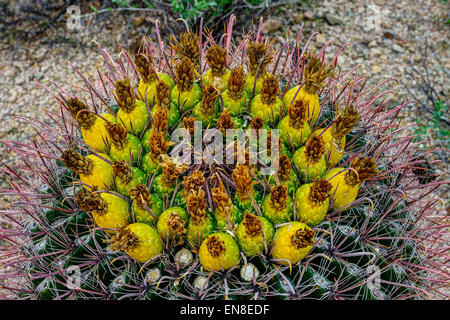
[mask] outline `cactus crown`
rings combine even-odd
[[[132,180],[133,176],[133,172],[130,167],[130,166],[127,161],[123,160],[119,161],[115,161],[112,166],[114,175],[118,177],[122,183],[127,184]]]
[[[233,181],[235,185],[236,189],[236,193],[241,200],[249,199],[250,195],[253,191],[253,186],[254,182],[252,180],[250,175],[248,166],[240,164],[241,165],[237,165],[232,174]]]
[[[190,59],[184,57],[175,68],[176,72],[177,80],[177,84],[180,91],[186,91],[190,90],[194,81],[195,77],[194,65],[193,64]]]
[[[75,172],[78,174],[89,175],[92,173],[93,169],[93,164],[92,160],[88,158],[83,156],[74,150],[70,149],[65,151],[62,154],[62,158],[66,166],[66,167]]]
[[[106,67],[104,73],[79,90],[91,95],[93,107],[101,101],[106,110],[97,115],[78,99],[57,98],[57,102],[71,113],[74,119],[65,116],[66,111],[46,122],[31,122],[41,132],[27,144],[14,142],[6,145],[17,155],[19,166],[2,168],[10,177],[11,189],[0,193],[20,199],[1,212],[0,234],[9,236],[0,245],[0,262],[14,268],[14,274],[1,275],[0,279],[17,278],[16,295],[24,299],[117,299],[121,298],[216,299],[227,297],[262,299],[336,298],[341,299],[421,298],[444,287],[447,221],[444,208],[432,192],[446,182],[438,180],[433,161],[428,161],[431,151],[420,155],[408,127],[396,121],[397,114],[384,105],[377,107],[372,102],[390,93],[370,89],[355,68],[332,79],[332,68],[313,56],[306,62],[296,44],[270,48],[270,41],[257,34],[255,43],[248,44],[252,34],[245,34],[237,44],[230,29],[220,40],[227,47],[231,73],[227,90],[222,94],[223,112],[217,118],[218,103],[210,124],[225,130],[233,122],[237,129],[269,129],[294,130],[305,120],[314,133],[308,141],[281,145],[285,152],[280,156],[277,176],[262,175],[263,161],[249,165],[249,139],[245,141],[245,159],[246,165],[194,163],[187,167],[171,161],[168,152],[173,130],[182,125],[194,134],[194,122],[208,84],[225,81],[226,77],[212,80],[206,77],[207,48],[217,39],[208,31],[200,30],[201,39],[191,32],[170,43],[176,52],[175,60],[161,39],[158,48],[151,42],[152,51],[135,59],[138,75],[133,70],[133,62],[119,54],[119,62],[105,53]],[[299,90],[300,101],[281,109],[279,120],[268,121],[258,94],[270,95],[273,86],[266,85],[262,93],[255,94],[265,80],[277,78],[285,94],[276,94],[282,100]],[[125,130],[118,129],[117,138],[107,139],[107,124],[126,122],[136,129],[136,136],[128,135],[130,149],[146,152],[129,163],[121,160],[125,152],[116,152],[114,142],[124,142]],[[326,154],[331,158],[330,145],[336,146],[336,136],[346,137],[341,149],[347,152],[337,160],[316,164],[319,170],[312,185],[303,169]],[[71,266],[79,266],[83,276],[79,291],[64,287]],[[382,280],[379,289],[370,288],[365,271],[370,266],[379,266]],[[232,260],[236,262],[220,274],[206,274],[208,261],[217,266]],[[321,108],[317,120],[304,114],[306,99]],[[218,72],[220,63],[224,63],[222,50],[211,48],[209,53]],[[151,116],[141,107],[146,94],[156,95],[156,105],[148,105]],[[260,245],[261,234],[265,235],[265,250],[253,256],[245,251]],[[192,230],[203,239],[202,244],[184,241]],[[156,264],[143,263],[141,255],[154,254],[159,260]],[[55,97],[68,97],[67,92],[56,85],[52,90]],[[272,56],[277,58],[271,76],[266,77]],[[198,288],[195,281],[206,278],[209,287]],[[272,224],[274,207],[284,210]],[[181,91],[192,85],[196,77],[199,85],[188,92]],[[98,162],[96,156],[112,162],[112,167]],[[99,191],[85,185],[104,185]],[[300,260],[292,259],[293,249],[305,249],[294,253]],[[330,127],[329,134],[313,135]],[[226,147],[237,151],[237,141]],[[358,189],[358,184],[368,179],[369,183]],[[62,150],[62,161],[53,156]],[[287,116],[291,127],[280,121]],[[243,76],[247,60],[250,72]],[[110,247],[103,241],[113,236]],[[363,110],[360,123],[356,110]],[[308,90],[321,96],[306,96]],[[153,78],[151,85],[139,84]],[[348,105],[343,111],[333,106]],[[219,232],[229,233],[226,241]],[[241,274],[233,268],[242,265]],[[136,107],[135,114],[124,114]],[[188,262],[179,264],[181,255]],[[179,92],[185,100],[177,102]],[[340,50],[332,61],[338,62]],[[312,229],[298,221],[307,221]],[[114,84],[110,79],[124,79]],[[257,66],[260,79],[255,79]],[[358,132],[350,131],[355,124]],[[154,81],[153,76],[166,82]],[[189,100],[192,106],[182,105]],[[84,130],[92,123],[91,131]],[[120,109],[116,111],[115,98]],[[270,234],[263,233],[268,226]],[[125,221],[130,227],[122,228]]]
[[[144,82],[149,83],[153,82],[156,78],[155,72],[154,71],[152,67],[154,65],[154,61],[152,56],[148,54],[139,54],[135,56],[134,62],[136,66],[136,69]]]
[[[293,128],[298,129],[302,128],[304,124],[307,119],[307,114],[308,108],[305,102],[304,101],[299,99],[300,100],[296,100],[289,106],[288,110],[289,120],[289,125]]]
[[[345,177],[347,184],[352,185],[356,185],[364,181],[369,179],[374,176],[378,174],[377,164],[373,158],[369,157],[362,157],[358,156],[357,158],[353,159],[350,166],[353,170],[348,170]]]
[[[186,202],[189,213],[192,220],[194,224],[198,225],[207,220],[207,216],[206,211],[206,204],[204,199],[205,193],[201,187],[197,191],[191,190],[186,198]]]
[[[247,212],[245,212],[243,219],[243,226],[244,224],[246,234],[253,237],[260,235],[262,232],[262,221],[257,215]]]
[[[224,75],[226,71],[226,67],[227,51],[219,46],[215,45],[211,47],[207,50],[206,56],[206,60],[208,64],[208,65],[211,69],[212,74],[215,76],[219,76]]]
[[[306,82],[304,86],[305,90],[310,94],[314,94],[319,92],[324,85],[324,81],[329,77],[333,77],[333,67],[330,65],[326,65],[318,58],[312,52],[309,56],[309,60],[305,67],[304,73]]]
[[[251,75],[255,76],[259,66],[258,77],[265,75],[267,67],[272,60],[273,55],[273,51],[268,52],[268,44],[261,42],[253,42],[248,45],[248,49],[249,67]]]
[[[279,93],[279,88],[278,81],[274,75],[270,74],[266,74],[263,79],[262,87],[261,92],[261,99],[265,104],[270,105],[274,103]]]
[[[133,87],[131,85],[129,77],[124,79],[116,81],[115,84],[115,89],[116,99],[119,106],[122,110],[128,113],[132,112],[136,106],[136,99],[134,93]]]
[[[234,129],[235,127],[235,125],[231,118],[231,117],[227,109],[223,109],[218,119],[217,120],[217,128],[224,134],[225,134],[227,129]]]
[[[111,142],[115,145],[118,150],[121,150],[126,147],[127,143],[127,129],[123,126],[122,125],[108,122],[105,126],[107,132],[110,138]]]
[[[277,173],[279,178],[281,181],[285,181],[289,179],[291,173],[292,167],[292,160],[287,156],[283,154],[282,154],[279,159],[279,169]]]
[[[186,58],[190,60],[195,66],[199,65],[200,52],[199,43],[199,36],[193,32],[189,31],[190,32],[180,34],[180,41],[177,40],[174,35],[170,34],[170,44],[171,48],[181,56]]]
[[[75,97],[67,100],[66,104],[68,109],[72,116],[84,129],[88,129],[92,127],[92,126],[96,120],[96,116],[90,112],[80,112],[83,110],[90,110],[88,109],[90,108],[77,98]]]
[[[225,242],[218,237],[220,236],[215,235],[211,235],[206,241],[206,246],[209,253],[212,257],[218,257],[224,255],[226,250]]]
[[[314,244],[314,231],[306,228],[304,227],[300,227],[291,237],[291,242],[293,246],[297,249],[301,249],[305,248]]]
[[[78,193],[75,194],[75,199],[80,208],[84,211],[89,212],[95,212],[100,215],[106,214],[107,210],[107,204],[100,195],[100,194],[96,192],[98,188],[94,188],[90,191],[86,191],[85,189],[81,189]]]
[[[239,66],[232,69],[228,80],[228,90],[229,94],[233,99],[238,100],[241,98],[244,90],[245,79],[244,75],[244,71],[242,66]]]
[[[206,115],[212,115],[217,107],[215,105],[219,94],[218,90],[211,85],[209,85],[204,88],[204,94],[202,98],[201,107],[201,112]]]
[[[166,107],[168,108],[170,104],[170,86],[166,83],[163,81],[158,81],[156,85],[156,89],[157,103],[162,107]]]
[[[110,248],[113,250],[121,251],[126,252],[135,248],[139,246],[140,242],[139,238],[130,230],[126,228],[123,228],[116,230],[115,234],[111,237],[110,241],[111,243]]]
[[[278,185],[270,188],[270,203],[271,207],[277,211],[282,210],[286,208],[288,196],[287,187],[283,185]]]
[[[356,110],[353,105],[348,105],[350,106],[345,107],[343,111],[338,112],[332,126],[332,133],[335,138],[339,140],[351,131],[356,123],[357,123],[360,117],[359,113]]]
[[[315,163],[319,161],[323,155],[325,151],[325,143],[322,136],[313,134],[314,135],[307,140],[306,144],[306,148],[305,152],[309,162],[311,163]]]
[[[330,192],[332,188],[332,185],[326,180],[319,180],[314,182],[310,189],[308,199],[309,197],[310,202],[314,204],[315,205],[320,205],[330,196]]]
[[[133,201],[138,207],[139,208],[145,211],[147,207],[151,207],[152,205],[152,198],[149,189],[143,184],[139,184],[135,186],[136,187],[130,189],[129,192],[130,196]]]

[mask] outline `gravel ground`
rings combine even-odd
[[[265,16],[264,33],[278,36],[279,43],[295,38],[299,25],[304,22],[304,36],[308,37],[314,30],[321,33],[313,40],[313,46],[319,49],[330,39],[334,42],[327,51],[330,58],[345,42],[351,42],[351,47],[345,49],[339,61],[343,69],[349,69],[361,63],[360,72],[368,78],[368,86],[372,87],[388,78],[400,79],[398,86],[386,88],[397,91],[396,101],[409,100],[414,96],[425,102],[426,98],[420,89],[420,83],[404,75],[414,67],[425,73],[419,48],[428,42],[430,53],[428,71],[438,92],[447,106],[449,93],[448,78],[450,69],[449,30],[449,5],[443,1],[433,0],[417,1],[413,0],[345,1],[330,1],[310,1],[306,4],[292,4],[270,10]],[[34,133],[33,128],[24,121],[14,118],[18,116],[46,120],[44,110],[56,110],[58,104],[39,84],[50,85],[46,80],[53,80],[67,90],[75,92],[82,82],[67,62],[72,62],[83,74],[94,75],[102,60],[92,40],[96,40],[111,53],[118,53],[117,41],[126,48],[142,35],[156,36],[153,27],[156,16],[149,12],[124,15],[112,13],[108,19],[95,25],[95,20],[82,19],[82,31],[72,31],[62,27],[48,30],[38,39],[25,43],[5,35],[0,37],[0,72],[2,76],[0,83],[0,118],[2,122],[0,129],[0,140],[12,140],[27,141]],[[412,106],[399,115],[406,124],[416,123],[416,119],[423,119],[423,109]],[[14,165],[14,159],[0,142],[0,161]],[[437,146],[448,145],[448,141],[436,141],[442,139],[432,131],[427,138]],[[446,173],[449,153],[440,153],[442,164],[438,170]],[[441,189],[439,194],[448,205],[448,189]],[[5,176],[0,172],[0,188],[8,186]],[[8,205],[7,199],[0,199],[0,210]]]

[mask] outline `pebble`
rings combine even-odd
[[[273,19],[269,19],[263,23],[262,28],[262,32],[266,34],[272,33],[277,31],[281,28],[282,24],[277,20]]]
[[[297,23],[298,24],[302,22],[305,17],[302,13],[298,13],[294,15],[293,18],[294,23]]]
[[[395,44],[392,46],[392,50],[397,53],[404,53],[405,51],[402,47],[397,44]]]
[[[306,11],[304,15],[305,18],[309,20],[313,20],[315,16],[313,12],[314,11]]]
[[[335,25],[339,25],[344,24],[345,20],[342,18],[336,15],[332,14],[326,14],[324,18],[325,18],[325,20],[328,24],[333,26]]]

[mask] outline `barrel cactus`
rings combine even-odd
[[[232,38],[235,17],[231,17],[223,36],[215,37],[208,31],[188,31],[178,36],[171,35],[169,44],[163,44],[156,22],[157,43],[147,38],[134,57],[125,51],[115,59],[99,46],[100,52],[105,59],[105,71],[94,81],[81,75],[87,88],[46,88],[59,102],[59,114],[49,114],[49,122],[31,121],[39,133],[27,143],[3,141],[21,162],[17,167],[3,166],[2,170],[8,174],[11,189],[1,191],[13,199],[9,208],[2,211],[0,236],[1,264],[15,271],[0,275],[3,280],[14,280],[14,286],[9,288],[20,299],[401,299],[427,298],[449,283],[444,263],[448,244],[444,235],[448,222],[432,192],[444,183],[428,167],[429,153],[418,155],[413,135],[395,117],[410,101],[394,106],[390,93],[368,88],[355,69],[343,72],[337,64],[340,49],[332,61],[325,61],[325,49],[316,53],[309,49],[310,38],[303,44],[287,41],[280,49],[261,35],[261,24],[256,32],[242,35],[237,43]],[[195,147],[206,140],[208,130],[215,128],[224,134],[230,129],[242,129],[244,152],[239,156],[237,136],[212,154],[232,154],[232,161],[210,161]],[[173,152],[180,142],[174,135],[180,127],[191,135],[185,141],[192,161],[180,161]],[[247,148],[255,143],[263,155],[253,162]],[[266,139],[249,139],[252,134],[260,138],[266,133]]]

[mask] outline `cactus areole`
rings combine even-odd
[[[0,192],[13,198],[11,205],[1,212],[0,263],[15,270],[0,277],[14,279],[13,295],[22,299],[260,299],[424,299],[449,285],[444,263],[448,245],[443,236],[449,227],[447,215],[432,192],[446,182],[426,168],[435,165],[428,152],[418,156],[414,138],[395,116],[409,101],[392,108],[386,83],[369,89],[357,69],[343,70],[337,64],[339,55],[346,46],[337,49],[334,59],[325,59],[326,47],[314,52],[308,45],[312,42],[300,32],[296,41],[288,41],[280,46],[256,32],[242,34],[238,41],[232,38],[234,15],[227,25],[224,36],[214,35],[206,28],[170,36],[170,43],[162,43],[157,21],[155,43],[149,36],[136,56],[123,52],[115,58],[99,46],[100,53],[106,60],[97,79],[83,78],[86,88],[47,87],[59,105],[59,114],[51,113],[47,122],[31,121],[39,133],[29,144],[2,141],[20,162],[17,166],[2,166],[12,188]],[[74,285],[72,270],[79,271],[81,280]],[[370,277],[375,269],[378,278]]]

